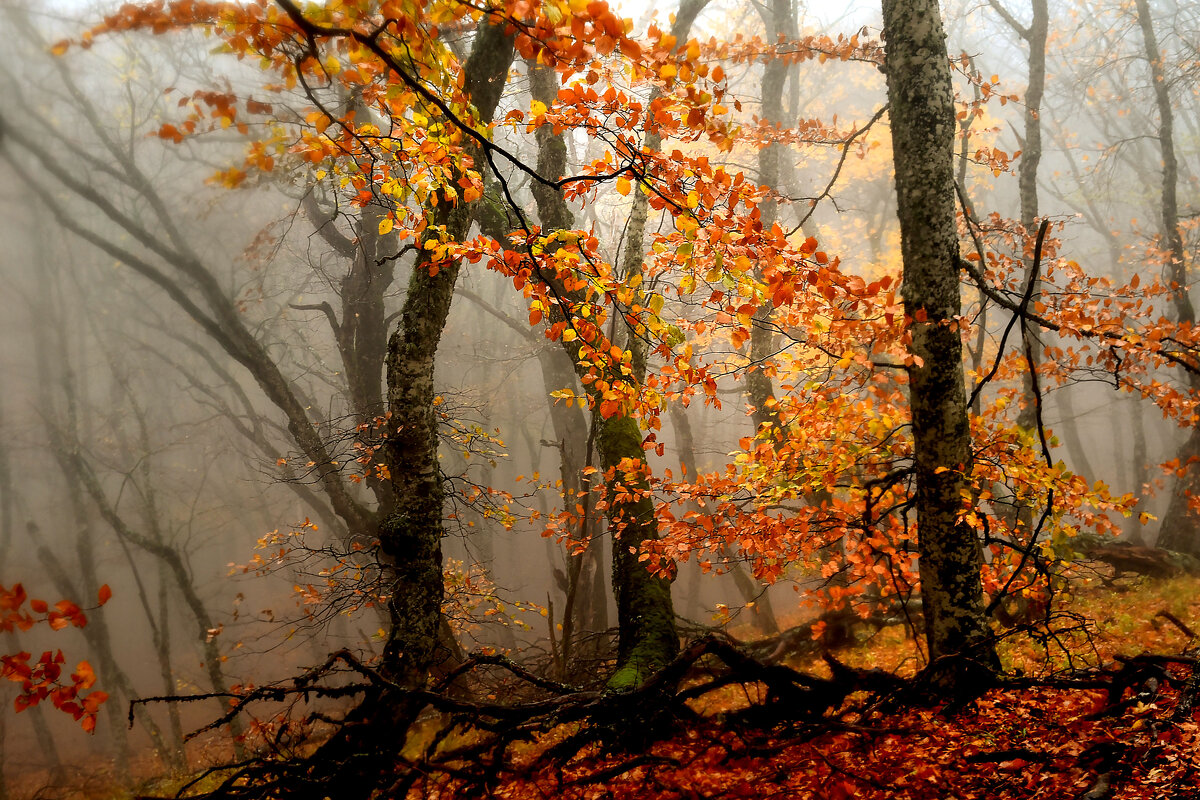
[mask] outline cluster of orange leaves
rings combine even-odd
[[[762,205],[773,193],[709,157],[735,146],[852,144],[856,135],[812,120],[787,129],[756,120],[742,128],[733,119],[742,104],[728,95],[726,67],[772,59],[881,63],[882,44],[863,35],[770,42],[747,36],[682,42],[655,25],[640,39],[604,0],[511,0],[481,8],[460,2],[338,0],[298,7],[289,2],[216,3],[158,2],[124,6],[91,33],[206,27],[239,59],[253,57],[278,81],[263,88],[282,95],[298,86],[360,96],[384,127],[320,105],[289,119],[266,119],[243,164],[218,178],[235,186],[251,171],[270,172],[282,158],[359,207],[385,198],[393,209],[378,231],[418,242],[431,274],[452,259],[485,266],[509,278],[550,340],[575,343],[585,396],[555,395],[596,409],[602,416],[629,415],[641,422],[647,449],[663,455],[660,415],[669,403],[688,403],[695,395],[718,407],[718,378],[759,368],[778,381],[778,430],[748,437],[725,471],[701,475],[610,474],[604,483],[628,499],[650,491],[657,501],[662,541],[643,554],[651,567],[669,575],[676,560],[731,551],[750,560],[759,578],[777,579],[796,562],[828,576],[847,569],[854,580],[828,588],[831,603],[851,602],[873,585],[890,594],[915,591],[907,402],[908,326],[893,274],[870,278],[850,273],[813,238],[764,224]],[[621,198],[640,191],[667,222],[655,233],[640,273],[627,277],[606,261],[597,230],[545,231],[533,227],[453,242],[416,209],[478,200],[485,184],[466,143],[498,142],[497,131],[529,134],[544,126],[555,132],[584,131],[606,149],[562,189],[573,202],[612,202],[598,187],[612,182]],[[1044,545],[1046,558],[1082,528],[1108,533],[1133,502],[1041,458],[1037,442],[1014,425],[1023,356],[994,353],[996,390],[972,425],[975,447],[963,520],[991,538],[985,585],[992,591],[1037,589],[1010,577],[1027,547]],[[1039,372],[1053,385],[1079,370],[1107,373],[1125,391],[1139,392],[1188,425],[1196,402],[1163,377],[1160,368],[1196,363],[1193,330],[1162,317],[1171,288],[1157,283],[1114,286],[1057,257],[1051,242],[1045,259],[1048,290],[1031,306],[1061,337],[1046,348]],[[463,67],[444,38],[488,21],[507,26],[520,56],[556,70],[563,84],[554,103],[514,109],[490,128],[481,125],[464,91]],[[995,217],[988,222],[984,252],[967,255],[992,289],[1016,300],[1033,238],[1014,223]],[[273,105],[220,92],[199,92],[181,100],[190,116],[159,131],[169,141],[211,127],[245,128],[246,117],[270,115]],[[757,316],[766,311],[788,347],[761,365],[748,365],[744,350]],[[654,359],[643,381],[635,380],[631,352],[608,338],[613,319],[623,319]],[[957,64],[979,91],[964,113],[1013,99],[963,61]],[[1046,530],[1013,527],[1011,507],[1050,508]],[[977,146],[976,159],[994,171],[1009,171],[1015,154]],[[569,507],[552,522],[551,533],[568,538],[581,526]],[[644,133],[674,142],[660,152],[642,147]],[[953,320],[965,339],[974,333],[972,318]]]
[[[20,684],[20,692],[13,701],[17,713],[47,700],[57,709],[72,716],[88,732],[95,731],[97,711],[109,696],[104,691],[91,690],[96,681],[95,673],[87,661],[79,662],[74,672],[64,675],[65,658],[61,650],[46,651],[35,661],[30,653],[25,651],[0,656],[0,677]],[[43,622],[55,631],[72,626],[80,628],[87,624],[86,614],[75,604],[66,600],[57,601],[52,610],[46,601],[29,598],[22,584],[17,583],[10,590],[0,585],[0,631],[27,630]],[[111,597],[111,590],[106,583],[98,592],[98,605],[103,606]],[[24,608],[28,600],[29,610]]]

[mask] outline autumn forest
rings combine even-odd
[[[1200,798],[1200,338],[1190,277],[1200,238],[1200,6],[1183,0],[881,0],[668,0],[664,4],[611,0],[0,0],[0,288],[0,798],[398,799],[403,798]]]

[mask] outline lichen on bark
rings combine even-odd
[[[883,0],[887,76],[904,272],[902,291],[912,339],[909,352],[917,359],[909,372],[914,450],[919,559],[927,644],[935,681],[948,691],[961,690],[979,669],[990,670],[996,666],[994,647],[983,612],[981,577],[982,556],[975,533],[962,519],[972,461],[962,361],[962,345],[956,322],[961,309],[954,181],[952,167],[955,121],[952,87],[943,27],[937,0]]]
[[[395,504],[378,525],[391,627],[384,655],[384,668],[391,679],[403,685],[419,685],[437,660],[443,586],[441,541],[443,533],[443,490],[438,462],[438,419],[435,410],[435,357],[451,304],[461,262],[450,260],[437,263],[422,261],[414,267],[396,328],[389,339],[386,363],[387,377],[388,435],[383,449],[395,490]],[[499,25],[482,25],[464,69],[466,86],[483,125],[491,120],[514,54],[512,37]],[[469,204],[441,205],[433,209],[428,229],[460,240],[466,236],[474,218]]]

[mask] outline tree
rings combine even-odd
[[[973,673],[996,667],[994,647],[983,613],[980,550],[975,533],[964,521],[968,480],[972,467],[961,345],[956,323],[961,311],[958,244],[952,162],[956,113],[940,9],[935,0],[887,0],[883,3],[887,77],[904,270],[903,292],[906,318],[911,320],[911,346],[915,364],[909,371],[918,536],[923,607],[930,662],[948,689],[966,689]]]
[[[780,187],[748,181],[727,151],[744,145],[760,158],[761,183],[788,184],[778,167],[785,144],[832,143],[833,177],[812,202],[828,198],[847,159],[869,155],[878,106],[858,125],[782,124],[783,68],[799,61],[859,61],[873,78],[882,50],[864,35],[721,43],[686,38],[700,3],[685,3],[669,33],[655,26],[641,39],[602,2],[474,7],[350,2],[302,6],[283,0],[274,5],[125,5],[94,33],[202,27],[267,71],[263,86],[196,92],[154,130],[172,144],[227,128],[248,135],[245,160],[214,177],[232,187],[280,182],[347,268],[334,303],[289,302],[288,309],[325,314],[344,377],[337,401],[314,400],[286,352],[222,285],[220,256],[200,256],[179,231],[166,201],[120,142],[96,135],[128,175],[122,205],[72,174],[43,144],[4,117],[5,154],[70,229],[152,281],[255,381],[286,426],[296,457],[248,425],[246,437],[288,477],[308,469],[324,498],[305,501],[339,518],[343,542],[377,582],[371,598],[389,605],[386,675],[405,689],[421,688],[456,644],[442,623],[446,479],[439,465],[437,367],[456,284],[472,265],[490,268],[512,284],[516,302],[573,369],[550,394],[590,411],[599,465],[582,517],[602,509],[618,542],[614,575],[621,627],[615,686],[634,688],[671,659],[678,645],[668,587],[678,559],[713,552],[747,558],[762,581],[800,568],[819,569],[826,600],[838,608],[907,603],[920,570],[930,655],[948,685],[993,662],[982,605],[1026,585],[1027,554],[1040,552],[1037,532],[1010,530],[984,496],[1009,467],[1039,490],[1055,533],[1070,537],[1072,512],[1106,529],[1085,507],[1118,508],[1106,492],[1034,458],[999,402],[986,407],[978,384],[979,415],[968,417],[959,338],[964,329],[950,167],[954,109],[936,5],[888,4],[889,76],[905,271],[901,309],[888,263],[854,267],[822,249],[816,235],[784,228]],[[661,413],[687,400],[717,404],[732,376],[750,377],[761,438],[747,437],[725,471],[678,482],[659,469]],[[1006,278],[968,271],[986,297],[1030,323],[1086,332],[1114,348],[1133,344],[1111,320],[1061,306],[1033,315]],[[769,71],[766,118],[739,139],[730,81],[716,61]],[[91,229],[13,153],[30,155],[44,173],[134,237],[141,251]],[[623,254],[595,213],[596,207],[631,211]],[[527,64],[532,94],[528,112],[505,89],[517,57]],[[569,506],[552,532],[586,547],[587,528]],[[571,163],[572,132],[587,135],[596,149]],[[792,37],[785,5],[775,4],[771,28]],[[556,409],[554,425],[564,430],[585,416]],[[1012,378],[1021,362],[999,353],[1000,377]],[[908,518],[918,516],[917,561]],[[997,556],[984,565],[980,541]]]
[[[1178,208],[1177,189],[1179,167],[1176,151],[1173,108],[1162,55],[1159,47],[1148,0],[1136,0],[1136,11],[1159,118],[1158,139],[1162,162],[1162,188],[1160,205],[1162,248],[1166,262],[1166,272],[1177,322],[1190,328],[1197,318],[1190,296],[1190,283]],[[1200,455],[1200,427],[1193,422],[1191,432],[1179,450],[1178,460],[1187,470],[1179,480],[1161,524],[1158,540],[1159,547],[1200,556],[1200,536],[1196,533],[1199,520],[1195,505],[1200,494],[1200,469],[1188,468]],[[1200,376],[1192,374],[1189,387],[1193,393],[1200,390]]]
[[[438,465],[438,419],[435,413],[434,367],[438,342],[449,309],[461,261],[436,259],[420,262],[414,268],[397,328],[389,340],[387,362],[388,407],[395,430],[386,437],[387,462],[397,506],[383,519],[379,535],[380,547],[391,568],[388,588],[391,629],[385,655],[402,683],[419,685],[434,660],[443,591],[441,541],[443,534],[443,490]],[[500,25],[483,23],[464,68],[465,101],[473,103],[484,127],[491,121],[514,52],[512,41]],[[421,249],[433,252],[446,236],[452,241],[466,237],[473,220],[469,206],[445,204],[433,211]],[[296,9],[291,18],[302,26],[303,18]],[[476,148],[468,158],[484,156]]]

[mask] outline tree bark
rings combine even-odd
[[[752,409],[752,417],[757,435],[769,434],[773,441],[778,435],[778,419],[773,381],[767,369],[768,362],[774,353],[776,336],[770,324],[771,303],[762,303],[754,316],[750,334],[749,371],[746,377],[746,394]],[[784,125],[783,98],[788,69],[788,61],[779,57],[767,57],[762,78],[762,118],[774,130]],[[788,151],[787,146],[779,142],[773,142],[760,149],[758,156],[758,182],[776,192],[782,184],[784,158]],[[767,30],[767,43],[773,47],[788,31],[792,10],[790,0],[771,0],[770,13],[760,8]],[[778,221],[778,201],[767,195],[759,205],[762,228],[766,233]]]
[[[396,495],[396,505],[379,525],[380,546],[384,557],[391,630],[384,651],[384,669],[400,685],[419,686],[438,659],[443,587],[441,540],[444,532],[443,515],[444,492],[438,462],[438,420],[434,403],[435,356],[450,306],[461,263],[420,261],[413,270],[396,330],[389,339],[386,363],[389,430],[384,448]],[[484,125],[492,120],[513,56],[513,42],[501,26],[487,24],[478,32],[465,68],[466,88]],[[443,224],[448,237],[461,241],[469,231],[473,216],[465,203],[451,207],[445,204],[437,206],[429,230]]]
[[[991,4],[1029,47],[1028,79],[1025,97],[1024,134],[1018,172],[1018,180],[1021,222],[1025,235],[1027,282],[1034,281],[1033,289],[1025,289],[1034,300],[1040,295],[1040,280],[1033,275],[1033,251],[1039,216],[1038,171],[1043,151],[1040,117],[1046,77],[1046,42],[1048,34],[1048,13],[1047,0],[1031,0],[1032,18],[1029,27],[1021,26],[997,0],[991,0]],[[1023,380],[1023,402],[1017,424],[1028,432],[1036,427],[1036,408],[1037,400],[1034,396],[1032,371],[1036,370],[1041,360],[1041,344],[1037,339],[1037,328],[1033,326],[1022,326],[1022,333],[1027,353],[1031,355],[1028,371]]]
[[[973,530],[962,520],[971,462],[961,342],[957,327],[961,307],[952,159],[955,123],[951,77],[942,21],[936,0],[883,0],[886,65],[904,271],[902,294],[910,326],[913,367],[909,369],[920,571],[926,635],[934,683],[952,693],[967,689],[973,675],[996,666],[994,646],[983,614],[980,547]]]
[[[1177,195],[1178,166],[1174,137],[1174,116],[1161,53],[1158,45],[1148,0],[1136,0],[1137,17],[1143,36],[1145,54],[1149,64],[1157,109],[1160,115],[1158,136],[1162,158],[1162,181],[1161,222],[1165,253],[1168,259],[1166,267],[1177,322],[1190,326],[1195,323],[1195,310],[1190,298],[1183,239],[1179,226]],[[1200,466],[1193,462],[1200,458],[1200,426],[1193,420],[1190,433],[1178,452],[1179,464],[1186,470],[1177,481],[1159,530],[1157,547],[1200,557],[1200,515],[1193,507],[1193,501],[1200,501]],[[1192,392],[1200,391],[1200,377],[1193,374],[1188,377]]]
[[[678,653],[678,641],[670,592],[670,581],[651,574],[639,559],[642,543],[657,538],[657,522],[646,476],[650,473],[637,420],[620,414],[606,419],[594,414],[596,444],[603,471],[612,472],[607,489],[609,531],[612,537],[612,584],[618,611],[618,663],[608,687],[618,691],[636,688]],[[572,229],[575,220],[561,190],[535,183],[533,191],[543,232]],[[535,132],[538,145],[537,172],[544,177],[557,178],[566,172],[566,147],[562,137],[545,125]],[[558,91],[552,74],[535,67],[530,74],[533,98],[550,103]],[[636,337],[631,337],[633,375],[622,378],[618,375],[606,376],[610,381],[625,379],[640,382],[644,375],[645,356]],[[579,371],[587,371],[578,364],[580,346],[563,341],[563,347]],[[556,294],[571,301],[577,294],[556,285]],[[626,246],[640,250],[640,236],[636,242],[631,238]],[[622,464],[634,478],[626,482],[620,468]],[[561,308],[551,314],[562,314]]]

